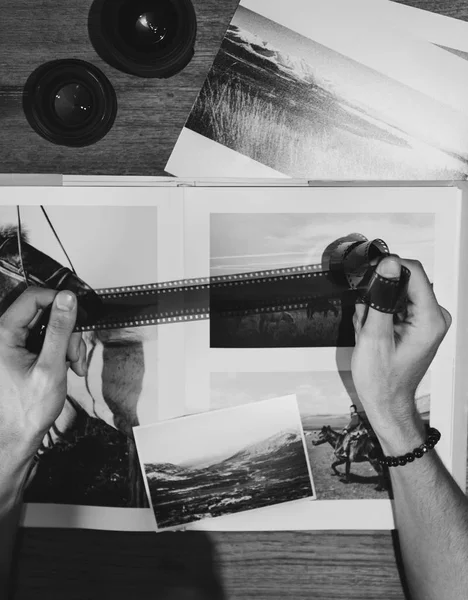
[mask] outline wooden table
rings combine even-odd
[[[47,0],[40,2],[0,0],[0,173],[41,173],[131,175],[161,175],[169,154],[201,85],[236,6],[238,0],[194,0],[199,17],[199,33],[196,56],[185,72],[167,81],[144,81],[129,77],[107,67],[94,53],[88,44],[82,18],[91,4],[90,0]],[[197,600],[202,598],[249,599],[314,598],[318,600],[404,599],[394,551],[394,536],[391,532],[249,533],[220,533],[207,535],[199,533],[137,534],[66,530],[29,529],[20,531],[16,579],[16,600],[132,599]],[[77,150],[50,146],[29,131],[18,108],[23,81],[36,66],[46,60],[70,56],[79,57],[97,64],[112,80],[118,91],[120,107],[119,117],[112,132],[95,147]],[[468,20],[468,0],[411,0],[404,3]],[[25,47],[13,46],[20,37],[14,27],[21,28]],[[51,6],[61,6],[62,10],[54,15]],[[34,23],[34,33],[27,30],[30,23]],[[37,35],[48,42],[40,45]],[[13,15],[23,16],[18,22]]]

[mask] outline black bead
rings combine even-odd
[[[422,444],[424,445],[421,445],[420,449],[421,449],[423,453],[427,453],[429,449],[427,446],[427,444]]]
[[[415,459],[415,457],[413,453],[407,453],[405,456],[407,462],[413,462]]]
[[[430,449],[433,449],[436,443],[435,441],[430,439],[430,440],[427,441],[425,445]]]
[[[401,467],[402,466],[406,465],[407,461],[406,457],[404,456],[402,456],[398,458],[398,463]]]
[[[391,466],[395,467],[399,465],[399,459],[395,457],[392,457],[391,462]]]
[[[415,457],[420,458],[422,457],[424,453],[422,449],[420,448],[416,448],[413,452],[413,455],[414,453]]]

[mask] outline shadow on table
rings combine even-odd
[[[201,532],[138,533],[48,529],[22,529],[19,534],[17,558],[13,579],[15,592],[13,600],[24,600],[33,597],[37,600],[73,599],[100,600],[104,597],[114,600],[153,600],[224,600],[225,596],[217,569],[216,549],[208,536]]]

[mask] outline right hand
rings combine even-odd
[[[397,436],[404,437],[406,432],[416,433],[422,431],[415,404],[415,392],[432,361],[451,324],[451,315],[439,305],[423,267],[418,261],[401,259],[397,256],[392,255],[383,259],[377,266],[377,270],[382,276],[390,279],[399,277],[402,263],[411,271],[408,292],[408,310],[404,320],[396,323],[392,314],[385,314],[365,305],[357,304],[354,319],[356,341],[351,364],[353,381],[372,427],[382,442],[391,444]]]

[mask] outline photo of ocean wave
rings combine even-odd
[[[370,179],[466,179],[468,174],[468,140],[460,132],[468,128],[465,116],[433,98],[240,6],[228,30],[216,59],[186,124],[187,128],[288,176],[338,180]],[[213,175],[223,176],[213,164]]]

